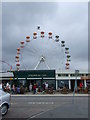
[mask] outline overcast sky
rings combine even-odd
[[[74,3],[67,2],[61,3],[55,3],[50,2],[44,3],[45,2],[40,3],[36,2],[32,3],[31,2],[27,3],[21,3],[17,2],[15,3],[3,3],[2,6],[2,45],[3,49],[2,50],[3,56],[3,60],[4,60],[13,66],[13,69],[15,69],[15,62],[16,50],[20,45],[20,41],[25,41],[25,37],[29,34],[32,39],[32,36],[33,32],[37,31],[37,25],[40,25],[41,29],[39,30],[44,31],[45,31],[45,35],[47,36],[47,33],[51,31],[53,34],[53,39],[55,35],[59,35],[60,37],[60,41],[63,40],[66,42],[66,47],[69,47],[70,51],[71,58],[71,62],[70,64],[71,70],[73,69],[86,70],[88,69],[88,3],[78,3],[80,2]],[[23,57],[23,62],[21,62],[21,64],[25,64],[26,68],[31,69],[29,68],[33,69],[35,67],[39,60],[41,55],[45,56],[47,62],[51,69],[56,67],[56,69],[62,68],[61,67],[61,65],[64,60],[62,53],[61,47],[59,46],[54,42],[42,42],[39,38],[36,43],[36,41],[32,41],[32,43],[27,46],[30,48],[24,50]],[[3,65],[3,66],[7,67],[4,65]],[[60,58],[59,56],[60,53]],[[60,64],[59,62],[60,59]]]

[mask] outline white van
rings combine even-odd
[[[7,93],[2,90],[0,90],[0,106],[1,114],[4,115],[7,113],[10,106],[10,101],[11,97],[9,93]]]

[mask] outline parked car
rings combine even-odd
[[[7,93],[2,90],[0,90],[0,106],[1,114],[4,115],[7,113],[10,106],[10,101],[11,97],[9,93]]]

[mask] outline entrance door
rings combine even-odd
[[[74,91],[75,81],[76,80],[71,80],[71,90]]]

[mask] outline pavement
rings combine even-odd
[[[69,97],[72,96],[83,96],[81,97],[86,96],[86,97],[90,96],[89,94],[81,94],[83,93],[79,94],[78,93],[72,94],[74,93],[64,94],[57,93],[55,94],[45,94],[39,93],[35,94],[28,92],[29,93],[21,94],[11,94],[11,96],[61,96],[61,97],[65,96]]]

